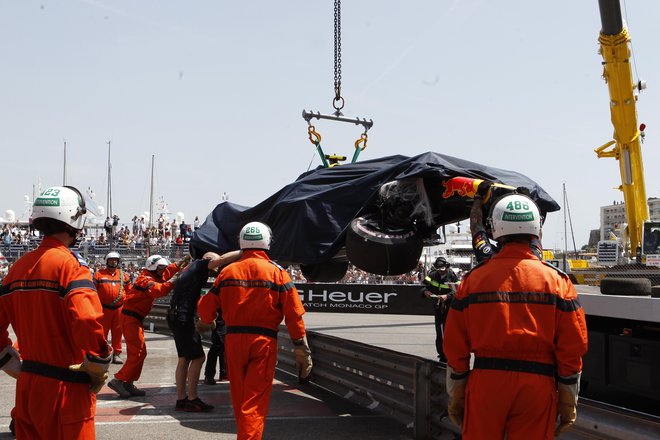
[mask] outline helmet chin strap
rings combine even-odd
[[[68,226],[66,232],[71,239],[70,243],[66,246],[70,248],[76,243],[80,230],[74,228],[67,225]]]

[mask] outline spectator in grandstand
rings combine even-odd
[[[137,235],[139,231],[139,220],[137,216],[134,216],[132,219],[132,232],[133,236]]]
[[[200,222],[198,216],[196,216],[194,220],[193,226],[195,231],[196,230],[199,229],[200,225]]]
[[[126,228],[123,233],[121,240],[122,245],[127,247],[129,246],[131,242],[130,235],[128,228]]]
[[[113,223],[109,216],[105,218],[104,227],[105,232],[107,237],[111,236],[112,232],[112,225]]]
[[[180,231],[180,234],[185,241],[185,238],[188,227],[185,222],[183,219],[179,227]]]
[[[176,219],[173,219],[171,225],[171,231],[174,242],[176,239],[180,234],[180,230],[179,225],[176,221]]]
[[[97,246],[103,246],[107,245],[106,236],[105,237],[104,233],[101,233],[98,238],[97,242],[96,243]]]

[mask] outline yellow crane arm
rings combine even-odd
[[[625,205],[631,254],[635,255],[641,246],[643,224],[649,217],[644,178],[640,134],[638,124],[636,107],[637,93],[642,87],[635,84],[632,78],[632,71],[630,61],[629,32],[623,24],[619,0],[599,0],[602,28],[599,39],[601,54],[603,58],[603,77],[609,89],[611,119],[614,129],[613,140],[594,150],[599,157],[614,157],[619,163],[620,172]]]

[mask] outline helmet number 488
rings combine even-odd
[[[518,200],[510,202],[509,202],[506,207],[507,210],[518,210],[523,209],[527,210],[529,209],[529,205],[526,201],[522,202]]]

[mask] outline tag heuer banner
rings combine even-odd
[[[423,296],[423,285],[373,284],[332,284],[310,283],[295,283],[306,312],[369,313],[384,314],[434,315],[434,301]]]

